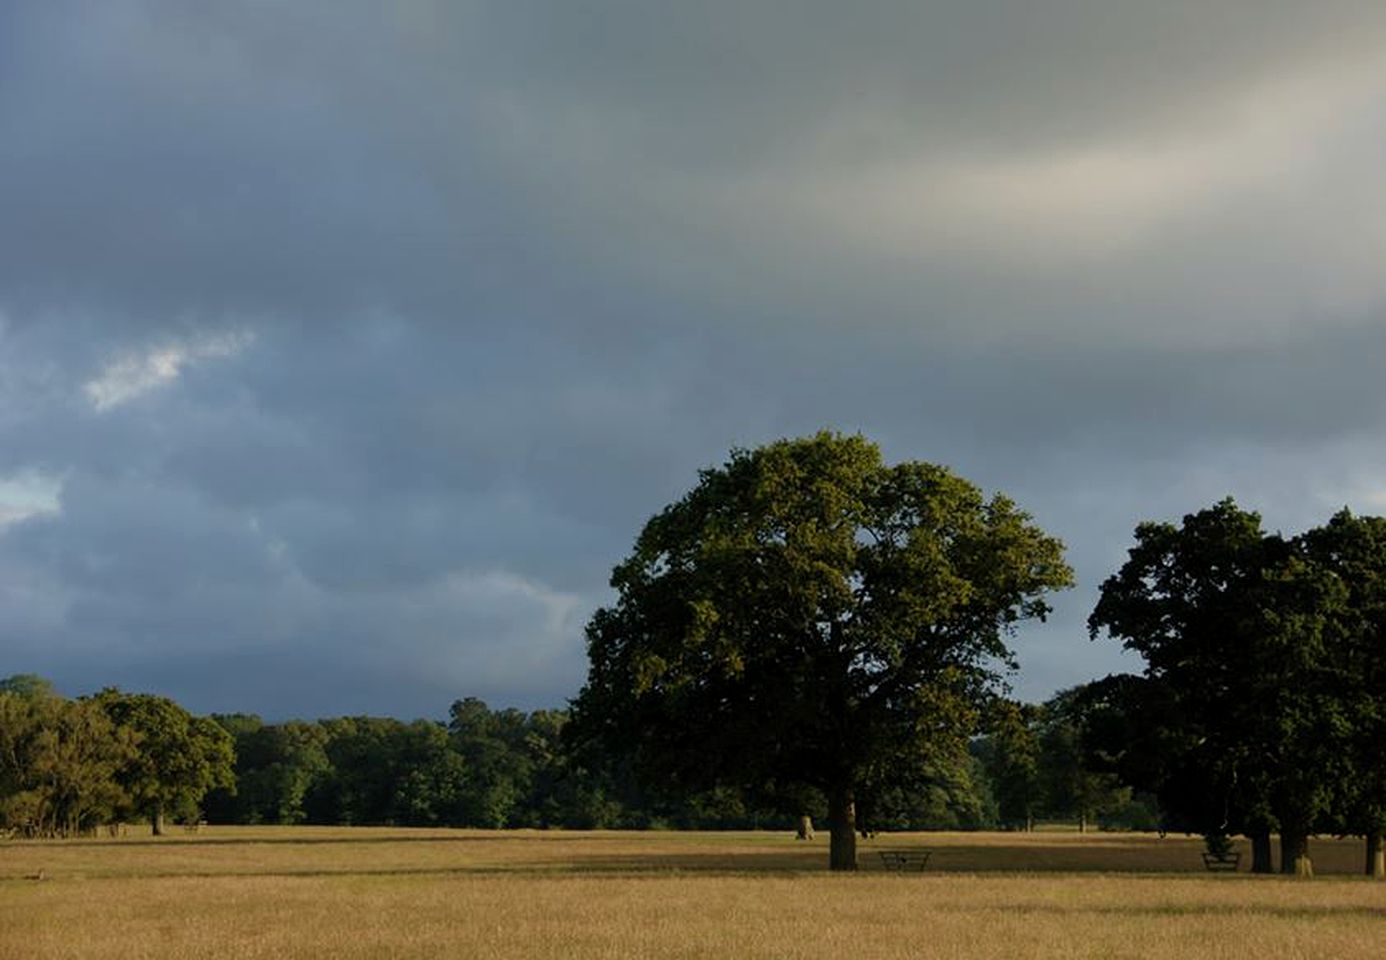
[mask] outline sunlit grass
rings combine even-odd
[[[806,845],[784,834],[515,832],[216,827],[157,840],[138,834],[115,840],[0,844],[0,958],[348,957],[576,957],[1100,957],[1381,956],[1386,938],[1386,887],[1356,877],[1360,845],[1321,840],[1313,847],[1320,873],[1344,872],[1312,881],[1202,874],[1198,840],[1117,834],[916,834],[863,841],[859,876],[827,875],[825,837]],[[884,873],[875,850],[915,846],[935,850],[928,872],[901,876]]]

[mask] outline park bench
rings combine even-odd
[[[886,869],[891,871],[900,872],[911,870],[922,871],[930,858],[932,851],[926,850],[909,850],[907,851],[880,851],[879,854]]]
[[[1238,870],[1241,856],[1241,852],[1232,852],[1221,855],[1217,855],[1205,852],[1202,855],[1206,870],[1214,872],[1221,871],[1234,872]]]

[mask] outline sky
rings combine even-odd
[[[1084,627],[1101,581],[1119,567],[1140,520],[1174,520],[1230,495],[1288,534],[1322,523],[1340,507],[1377,514],[1386,501],[1386,4],[1340,0],[978,0],[971,2],[441,0],[211,3],[0,1],[0,674],[39,673],[73,696],[111,685],[169,695],[196,712],[257,712],[271,719],[366,713],[438,718],[461,696],[524,709],[562,706],[585,678],[584,626],[644,522],[737,448],[831,428],[877,440],[888,459],[934,461],[1015,500],[1066,545],[1078,579],[1046,623],[1019,630],[1014,693],[1026,699],[1139,664]]]

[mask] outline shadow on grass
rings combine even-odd
[[[1019,905],[1011,904],[1004,907],[1007,914],[1036,915],[1087,915],[1146,918],[1155,917],[1226,917],[1230,915],[1267,917],[1281,919],[1322,919],[1352,917],[1386,918],[1386,907],[1355,905],[1296,905],[1292,906],[1268,904],[1186,905],[1125,905],[1119,906]],[[959,907],[944,907],[938,912],[975,913],[977,908]]]
[[[601,836],[582,832],[498,833],[407,835],[251,836],[101,839],[57,844],[56,849],[102,848],[212,850],[219,848],[273,847],[282,852],[262,871],[247,869],[210,870],[207,856],[181,873],[169,862],[148,872],[75,868],[72,874],[96,877],[347,876],[504,874],[550,876],[615,875],[643,876],[692,875],[826,875],[828,852],[826,843],[796,844],[784,838],[714,836],[706,847],[691,847],[647,833],[649,843],[616,836],[608,847]],[[881,851],[931,851],[926,869],[897,875],[902,881],[928,875],[1043,874],[1167,875],[1235,882],[1253,880],[1247,872],[1209,874],[1202,869],[1200,841],[1176,838],[1165,840],[1125,835],[1095,836],[1083,842],[1034,840],[1012,843],[947,835],[910,834],[862,840],[858,849],[861,874],[887,875]],[[1332,857],[1316,858],[1321,874],[1339,877],[1360,876],[1358,848],[1324,842],[1320,849]],[[294,847],[327,849],[335,846],[361,852],[338,858],[355,862],[323,867],[300,861],[301,870],[292,863]],[[395,866],[371,865],[378,849],[411,844],[427,855],[390,857]],[[0,844],[0,849],[28,848],[32,854],[53,841],[22,841]],[[483,845],[501,845],[488,855]],[[449,851],[448,844],[456,845],[456,860]]]
[[[512,842],[535,842],[536,835],[496,831],[488,834],[445,836],[419,836],[397,835],[351,837],[345,836],[321,837],[224,837],[196,834],[183,837],[137,838],[84,838],[73,840],[9,840],[0,842],[0,848],[38,848],[64,844],[85,848],[117,847],[122,848],[155,847],[159,848],[258,845],[307,846],[341,845],[450,844]],[[542,834],[543,843],[591,841],[577,834]]]
[[[1166,841],[1112,839],[1093,843],[1017,844],[946,842],[934,845],[916,834],[893,843],[887,835],[860,844],[858,850],[859,873],[896,875],[904,878],[941,874],[1049,874],[1168,875],[1224,881],[1251,880],[1249,855],[1243,857],[1242,871],[1207,872],[1201,859],[1202,842],[1172,838]],[[810,847],[783,847],[761,851],[716,849],[617,854],[594,851],[570,851],[562,861],[569,872],[672,872],[732,874],[737,873],[826,873],[828,850],[823,844]],[[1362,876],[1355,849],[1325,847],[1323,859],[1315,857],[1321,875],[1341,878]],[[895,871],[888,868],[880,854],[887,851],[930,851],[931,856],[924,870]],[[524,868],[544,869],[541,863],[525,863]],[[1255,876],[1257,881],[1281,876]]]
[[[196,880],[229,879],[247,880],[266,879],[386,877],[502,875],[516,871],[481,866],[469,867],[453,867],[358,869],[329,869],[222,871],[191,870],[183,871],[149,871],[136,874],[106,874],[87,871],[75,871],[69,877],[59,872],[44,878],[49,882],[75,879],[83,881],[113,881],[126,882],[152,880]],[[0,882],[33,883],[35,878],[28,876],[0,876]]]
[[[1169,874],[1230,877],[1236,874],[1206,874],[1197,851],[1186,846],[1152,852],[1148,849],[1081,849],[1008,847],[954,844],[931,847],[927,845],[859,848],[859,873],[900,875],[906,877],[936,874],[1020,873]],[[660,854],[632,854],[576,853],[564,859],[564,867],[571,872],[607,872],[772,873],[821,873],[827,870],[828,852],[824,846],[799,850],[751,851],[683,851]],[[879,854],[884,850],[931,850],[931,857],[923,870],[896,871],[888,869]],[[543,869],[542,863],[524,864],[525,869]]]

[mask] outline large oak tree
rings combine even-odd
[[[981,704],[1011,660],[1009,641],[1017,622],[1046,615],[1045,593],[1071,584],[1060,541],[1045,534],[1005,496],[984,497],[977,487],[943,467],[917,462],[886,465],[876,445],[860,437],[822,434],[734,452],[722,467],[704,470],[692,491],[648,522],[629,557],[612,574],[617,601],[594,615],[588,627],[590,676],[575,706],[575,730],[619,753],[664,788],[692,790],[727,784],[771,799],[817,790],[828,799],[832,869],[854,870],[856,802],[925,778],[928,769],[964,752]]]

